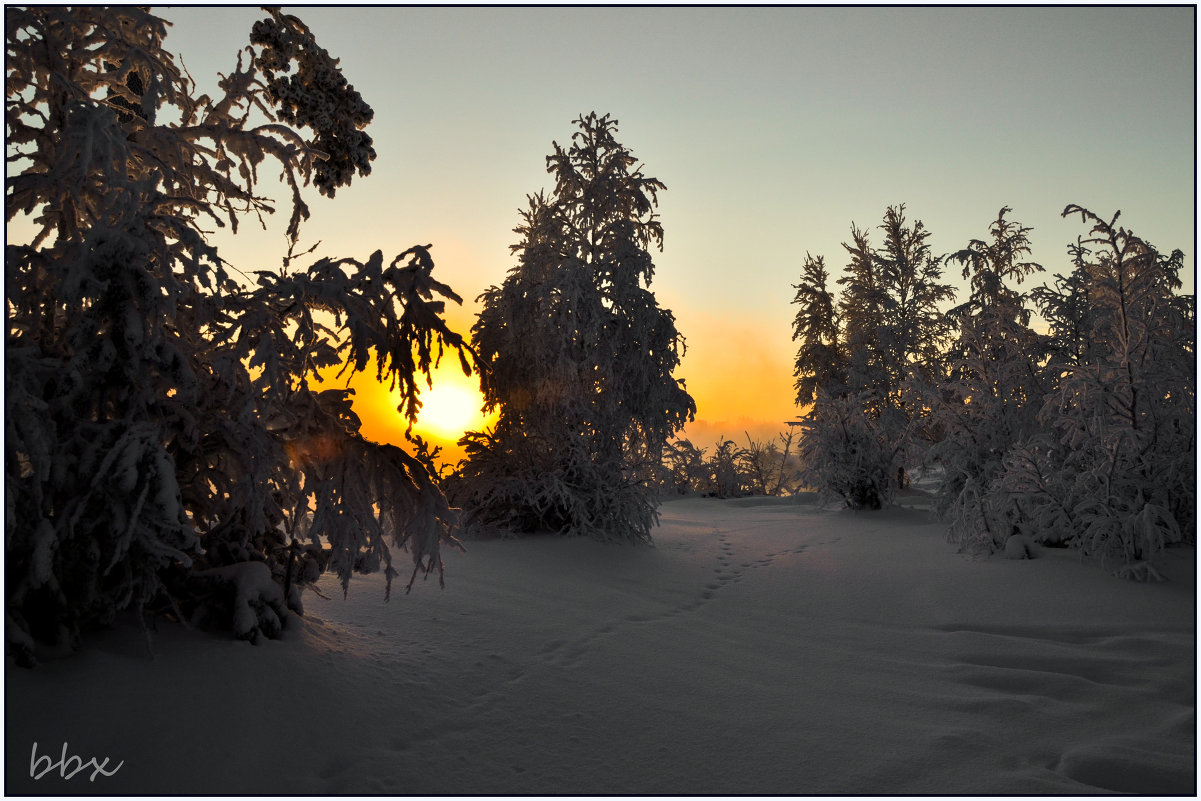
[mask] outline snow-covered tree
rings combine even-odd
[[[722,436],[715,444],[712,455],[705,460],[707,486],[704,494],[719,498],[739,498],[751,493],[751,476],[744,470],[747,464],[746,451],[735,442]]]
[[[531,196],[516,232],[522,238],[513,248],[519,259],[502,284],[482,294],[483,308],[472,330],[474,346],[491,367],[481,376],[486,408],[500,413],[491,431],[469,433],[463,441],[467,455],[456,490],[475,520],[527,531],[550,531],[626,541],[648,540],[657,515],[653,493],[645,482],[647,461],[658,462],[665,442],[695,415],[695,405],[681,381],[672,377],[684,349],[671,312],[660,307],[649,287],[654,271],[650,248],[662,248],[663,229],[654,211],[662,182],[644,175],[632,153],[616,140],[617,120],[591,113],[576,120],[578,130],[566,150],[556,142],[546,168],[556,181],[552,194]]]
[[[967,247],[949,256],[963,265],[962,277],[969,280],[971,293],[967,302],[951,312],[952,318],[961,318],[970,314],[981,315],[988,311],[993,315],[1029,323],[1030,313],[1026,308],[1023,296],[1007,283],[1011,281],[1018,284],[1034,273],[1042,271],[1041,265],[1024,259],[1031,254],[1030,228],[1005,218],[1012,209],[1003,206],[990,227],[991,241],[971,240]]]
[[[938,373],[949,326],[940,305],[954,296],[950,287],[940,282],[943,259],[932,254],[923,222],[907,223],[904,205],[887,208],[881,227],[885,242],[879,250],[871,245],[867,233],[852,224],[851,242],[843,245],[851,258],[839,283],[844,287],[837,307],[842,330],[829,352],[839,357],[820,371],[825,383],[817,382],[819,364],[813,357],[815,350],[802,347],[797,363],[799,405],[806,391],[812,391],[813,405],[803,418],[799,450],[807,483],[840,498],[852,508],[878,508],[890,502],[896,489],[903,487],[928,422],[924,401]],[[829,316],[825,280],[809,258],[796,301],[802,306],[795,331],[811,339]]]
[[[888,208],[880,227],[884,234],[884,244],[876,253],[880,285],[884,291],[880,319],[874,327],[886,376],[890,404],[903,411],[907,424],[916,421],[922,413],[915,402],[923,389],[928,388],[939,374],[951,326],[941,305],[954,298],[953,287],[940,283],[944,258],[934,256],[928,241],[930,234],[921,220],[906,221],[904,204]]]
[[[797,487],[798,471],[791,457],[796,432],[790,430],[773,440],[755,440],[747,433],[747,446],[741,450],[739,464],[750,495],[778,496],[795,491]]]
[[[677,438],[668,442],[664,447],[660,461],[654,472],[654,484],[663,495],[668,496],[686,495],[703,492],[707,480],[704,459],[704,449],[696,447],[688,438]]]
[[[404,450],[363,440],[346,390],[310,390],[307,380],[341,362],[354,371],[372,368],[399,390],[410,422],[420,405],[418,382],[447,347],[468,365],[469,347],[441,321],[444,299],[461,300],[433,277],[428,246],[413,248],[388,261],[378,250],[365,261],[323,258],[304,270],[292,258],[300,224],[309,214],[301,189],[312,182],[327,196],[368,170],[375,153],[364,128],[373,113],[302,21],[273,9],[258,23],[215,97],[200,94],[164,45],[168,23],[137,7],[6,7],[7,244],[6,249],[5,446],[7,642],[22,663],[78,645],[81,632],[126,610],[213,622],[249,639],[278,632],[289,609],[301,610],[300,590],[329,566],[347,585],[352,572],[380,567],[393,577],[391,548],[409,548],[417,570],[442,572],[439,549],[455,516],[423,465]],[[236,226],[246,214],[261,219],[274,211],[274,202],[258,193],[259,170],[273,163],[292,197],[287,234],[292,244],[282,270],[256,270],[252,283],[240,283],[206,238],[205,225]]]
[[[822,496],[839,500],[849,509],[879,509],[893,501],[905,463],[905,450],[911,435],[909,428],[898,429],[882,425],[863,410],[877,403],[878,398],[871,390],[833,395],[821,390],[811,410],[797,422],[801,430],[798,454],[801,466],[801,480],[805,485],[816,488]]]
[[[883,320],[886,292],[881,280],[879,263],[866,231],[851,223],[851,243],[841,243],[851,257],[844,270],[845,275],[836,281],[843,288],[838,303],[838,317],[841,325],[842,351],[846,366],[846,380],[845,391],[859,393],[870,392],[871,404],[870,413],[879,414],[888,392],[885,369],[877,331]],[[835,384],[825,388],[828,394],[843,395],[845,389]]]
[[[963,277],[970,280],[970,299],[949,313],[960,329],[946,356],[948,369],[939,391],[927,396],[942,434],[931,453],[943,470],[938,494],[938,510],[950,520],[950,536],[954,541],[991,550],[1003,546],[1019,516],[1007,497],[997,492],[994,483],[1003,468],[1002,461],[1013,446],[1039,431],[1037,416],[1045,391],[1041,367],[1045,347],[1042,339],[1029,327],[1030,313],[1023,296],[1012,287],[1043,267],[1026,259],[1030,254],[1029,228],[1005,218],[1010,209],[1004,206],[990,228],[990,241],[974,240],[950,257],[963,265]]]
[[[822,256],[814,257],[806,253],[800,283],[792,286],[796,291],[793,303],[799,307],[793,322],[793,341],[800,341],[794,370],[797,406],[809,406],[816,399],[819,389],[843,385],[846,381],[846,368],[840,346],[840,324],[834,295],[828,289],[829,278]]]
[[[712,453],[707,455],[707,449],[695,447],[689,439],[674,439],[665,446],[661,460],[651,475],[651,483],[665,496],[696,494],[721,498],[730,498],[757,495],[779,496],[794,493],[798,488],[798,466],[793,450],[796,434],[790,431],[772,440],[757,440],[746,434],[746,447],[722,436],[714,445]]]
[[[1076,269],[1058,292],[1042,292],[1039,305],[1051,312],[1051,340],[1059,345],[1049,366],[1052,383],[1039,415],[1046,432],[1030,437],[1008,457],[1000,485],[1012,498],[1035,538],[1062,540],[1088,554],[1130,565],[1146,561],[1167,543],[1195,538],[1195,310],[1193,297],[1176,295],[1184,255],[1178,250],[1166,255],[1116,223],[1118,214],[1108,221],[1081,207],[1070,204],[1063,216],[1078,216],[1092,227],[1088,238],[1077,242]],[[1089,348],[1074,348],[1081,322],[1088,324]]]
[[[1072,260],[1071,272],[1053,277],[1053,286],[1041,286],[1033,289],[1030,295],[1049,330],[1047,341],[1051,374],[1057,365],[1077,366],[1087,363],[1100,353],[1103,343],[1095,342],[1092,337],[1095,320],[1096,307],[1090,295],[1093,288],[1088,261],[1090,250],[1084,245],[1084,237],[1080,235],[1075,242],[1067,247]]]

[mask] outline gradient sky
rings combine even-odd
[[[1186,251],[1186,292],[1193,291],[1195,224],[1195,12],[1193,8],[338,8],[297,9],[376,113],[370,131],[378,154],[371,174],[330,201],[311,193],[312,219],[302,231],[303,243],[323,242],[317,255],[366,257],[377,248],[391,256],[414,244],[432,243],[437,275],[466,300],[447,316],[465,334],[478,308],[474,299],[516,263],[508,250],[526,195],[551,186],[544,164],[555,140],[567,143],[580,113],[610,113],[621,123],[618,137],[668,189],[659,196],[666,241],[651,289],[673,313],[690,349],[679,372],[698,404],[698,421],[685,432],[699,446],[711,445],[719,435],[770,437],[794,417],[792,299],[805,252],[824,256],[833,278],[841,274],[851,222],[874,231],[888,205],[902,203],[927,226],[935,253],[951,252],[986,234],[1001,205],[1013,207],[1011,218],[1033,227],[1034,257],[1052,272],[1067,269],[1066,245],[1087,229],[1058,215],[1071,202],[1107,217],[1120,208],[1123,223],[1161,249]],[[258,12],[251,8],[172,8],[156,11],[176,24],[167,41],[205,91],[215,91],[216,71],[228,71]],[[234,241],[217,239],[224,256],[245,270],[277,265],[282,250],[284,218],[263,234],[248,224]],[[392,438],[400,433],[383,397],[362,399],[369,435]]]

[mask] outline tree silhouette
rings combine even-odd
[[[803,435],[798,451],[811,484],[842,499],[851,508],[881,508],[906,482],[911,446],[928,421],[923,401],[940,369],[948,324],[939,306],[953,296],[950,286],[940,283],[942,258],[933,256],[927,241],[929,234],[920,220],[908,224],[903,205],[887,208],[881,227],[885,242],[879,250],[871,245],[867,233],[852,223],[851,242],[842,244],[851,258],[839,283],[843,288],[837,307],[841,328],[837,341],[824,349],[814,346],[829,334],[832,314],[821,263],[808,257],[796,300],[802,307],[793,330],[805,338],[796,363],[798,405],[808,396],[814,404],[801,421]]]
[[[440,548],[455,517],[421,462],[401,449],[364,441],[346,390],[310,390],[307,382],[325,368],[369,369],[398,389],[411,422],[419,406],[419,379],[446,348],[459,352],[466,370],[471,349],[441,321],[444,299],[460,299],[433,276],[428,246],[416,246],[388,261],[378,250],[365,261],[323,258],[300,270],[293,255],[300,223],[310,213],[300,193],[312,181],[327,195],[367,171],[374,152],[361,128],[372,114],[301,20],[274,10],[259,23],[216,98],[200,95],[164,47],[167,23],[136,7],[8,7],[6,18],[9,173],[6,182],[7,220],[24,215],[37,229],[26,243],[10,234],[6,248],[5,455],[8,642],[22,664],[32,664],[40,653],[77,647],[81,633],[127,609],[225,625],[247,640],[277,633],[290,609],[301,610],[301,590],[330,566],[347,586],[352,572],[382,568],[392,578],[391,547],[410,548],[416,568],[441,572]],[[237,226],[240,217],[271,215],[274,202],[256,192],[259,168],[274,161],[291,193],[290,248],[282,270],[259,270],[243,284],[205,237],[205,224]],[[297,64],[304,81],[280,83],[274,78]],[[267,124],[252,124],[250,110],[267,117]]]
[[[960,329],[946,356],[947,371],[939,391],[928,395],[942,435],[931,452],[943,469],[938,494],[938,510],[951,521],[951,539],[968,546],[980,545],[989,550],[1001,548],[1022,516],[1011,500],[997,491],[996,481],[1003,468],[1003,459],[1012,447],[1038,431],[1037,413],[1046,390],[1042,369],[1045,341],[1029,327],[1030,313],[1024,296],[1012,287],[1043,267],[1023,259],[1030,254],[1030,229],[1005,218],[1011,210],[1004,206],[990,228],[991,241],[973,240],[950,258],[963,264],[963,277],[970,280],[971,294],[967,302],[951,310],[950,315]]]
[[[579,129],[566,150],[556,142],[546,170],[556,179],[553,194],[531,196],[519,227],[518,262],[503,282],[482,294],[483,309],[472,331],[474,345],[490,367],[481,380],[487,410],[499,410],[500,418],[492,431],[471,433],[463,441],[468,456],[462,472],[463,502],[477,519],[530,531],[545,530],[623,540],[649,540],[656,508],[639,466],[659,460],[665,443],[696,411],[682,382],[672,377],[684,348],[670,311],[660,308],[649,287],[654,271],[650,248],[662,248],[663,229],[654,212],[662,182],[645,176],[630,151],[616,140],[617,120],[592,113],[575,121]]]
[[[800,307],[793,321],[793,341],[800,340],[794,374],[796,378],[797,405],[808,405],[814,403],[820,389],[843,385],[846,381],[845,355],[840,344],[839,320],[834,297],[828,290],[828,277],[822,256],[812,257],[807,253],[802,269],[801,283],[792,286],[796,291],[793,303]]]

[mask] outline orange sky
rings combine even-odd
[[[1081,203],[1105,217],[1121,208],[1123,223],[1165,251],[1195,244],[1195,9],[1179,8],[373,8],[311,7],[299,12],[376,113],[369,129],[378,154],[370,175],[327,199],[307,192],[313,216],[301,229],[301,246],[323,243],[314,256],[367,258],[378,247],[389,258],[415,244],[434,244],[435,277],[463,296],[463,306],[448,304],[447,321],[466,336],[476,314],[475,298],[516,263],[509,249],[526,195],[550,186],[545,160],[553,141],[569,142],[575,117],[592,109],[620,120],[619,139],[667,189],[658,209],[666,233],[651,289],[674,317],[690,348],[678,371],[698,405],[698,419],[683,432],[697,447],[711,447],[718,437],[770,439],[795,418],[791,298],[806,252],[825,257],[833,282],[846,264],[842,247],[853,222],[873,233],[888,205],[907,203],[910,219],[926,223],[934,253],[952,252],[986,233],[1002,204],[1014,209],[1011,219],[1033,227],[1034,258],[1049,270],[1023,287],[1026,291],[1070,267],[1064,247],[1088,229],[1059,215],[1067,203]],[[218,73],[229,73],[259,11],[250,7],[162,8],[174,25],[166,44],[184,59],[201,92],[217,93]],[[245,275],[280,264],[286,219],[272,219],[265,230],[245,219],[236,237],[226,228],[209,239]],[[403,444],[404,426],[386,389],[361,375],[352,380],[366,437]],[[444,411],[462,399],[438,399],[439,388],[472,386],[450,358],[436,377],[422,434],[450,446],[458,434],[431,430],[435,408]],[[546,70],[545,42],[573,41],[571,56]],[[264,167],[259,191],[287,202]],[[1181,278],[1192,293],[1195,261],[1190,251]],[[1121,97],[1123,114],[1112,115],[1113,97]]]
[[[456,443],[466,428],[476,430],[492,424],[493,418],[485,419],[480,412],[482,401],[478,388],[478,375],[464,376],[457,358],[449,355],[434,372],[434,389],[426,389],[422,383],[422,416],[412,430],[432,445],[440,446],[444,452],[437,457],[437,461],[453,464],[463,455]],[[385,385],[378,383],[370,371],[349,377],[349,387],[355,390],[353,406],[362,421],[362,433],[366,438],[411,449],[405,439],[407,421],[397,409],[400,398]],[[335,381],[336,370],[331,370],[329,379],[335,386],[347,386],[347,376]]]
[[[798,416],[793,403],[792,355],[787,334],[779,341],[766,342],[752,324],[689,310],[676,316],[690,348],[675,376],[684,379],[698,407],[697,420],[680,433],[698,447],[709,448],[722,436],[744,444],[748,433],[757,440],[773,439],[788,428],[784,422]],[[422,392],[423,410],[413,431],[444,450],[437,460],[452,464],[463,456],[456,442],[465,429],[476,430],[494,423],[495,417],[482,417],[478,375],[464,376],[456,358],[448,355],[435,372],[433,389]],[[406,421],[396,410],[398,399],[368,373],[351,377],[349,384],[355,391],[354,407],[363,422],[362,434],[370,439],[405,446]],[[451,328],[467,336],[476,306],[469,301],[464,307],[447,311]],[[346,376],[337,385],[346,385]]]
[[[316,255],[365,259],[378,247],[389,257],[415,244],[434,244],[435,276],[462,296],[463,306],[447,305],[450,326],[465,335],[475,317],[475,298],[516,263],[509,249],[526,195],[552,187],[545,160],[554,142],[569,142],[575,117],[593,110],[620,120],[618,139],[666,186],[658,210],[666,235],[650,290],[673,315],[690,348],[679,370],[698,406],[698,420],[683,433],[699,447],[711,447],[718,436],[769,438],[793,418],[793,288],[807,252],[825,257],[833,282],[847,261],[842,247],[853,222],[873,233],[888,205],[907,203],[908,217],[926,223],[935,254],[953,252],[986,233],[1002,204],[1013,208],[1012,219],[1033,227],[1033,258],[1048,268],[1027,290],[1071,266],[1064,249],[1088,228],[1059,216],[1067,203],[1079,203],[1106,217],[1120,208],[1123,223],[1166,252],[1195,242],[1195,10],[1191,8],[741,8],[518,8],[308,7],[298,12],[376,112],[369,130],[378,153],[369,176],[341,189],[332,200],[309,195],[313,216],[302,229],[302,246],[323,243]],[[167,46],[184,59],[201,92],[218,93],[217,75],[228,72],[260,11],[252,7],[175,7],[161,10],[174,23]],[[280,263],[283,221],[274,220],[268,232],[246,223],[235,239],[214,231],[213,242],[246,273]],[[385,392],[358,378],[358,406],[368,437],[402,443],[404,427]],[[548,41],[572,41],[571,52],[546,69]],[[1188,253],[1184,292],[1193,292],[1193,255]],[[428,416],[455,403],[431,395]],[[434,387],[463,383],[453,372],[442,372]]]

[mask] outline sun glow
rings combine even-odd
[[[450,380],[444,375],[436,376],[433,389],[425,389],[420,396],[422,405],[415,428],[448,440],[457,440],[466,431],[480,428],[484,420],[481,413],[482,397],[475,386]]]
[[[497,414],[486,416],[482,413],[483,399],[479,386],[479,375],[464,376],[457,360],[444,359],[442,364],[432,370],[432,388],[426,385],[424,376],[418,376],[419,396],[422,405],[411,433],[420,436],[429,444],[441,448],[440,460],[452,465],[465,454],[456,442],[468,431],[481,431],[495,423]],[[353,390],[352,403],[362,425],[360,432],[367,440],[395,445],[411,452],[413,446],[407,439],[408,421],[398,409],[401,399],[398,389],[390,390],[386,383],[379,383],[370,370],[336,379],[337,366],[324,371],[321,381],[315,384],[314,389],[349,388]]]

